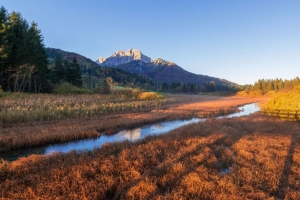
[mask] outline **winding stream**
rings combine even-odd
[[[122,130],[115,134],[110,136],[102,135],[98,138],[86,139],[64,143],[48,145],[49,146],[31,148],[12,150],[4,152],[0,152],[0,158],[11,161],[18,159],[20,157],[27,156],[33,154],[48,154],[52,152],[68,152],[74,150],[81,151],[92,150],[101,147],[103,144],[108,143],[118,142],[127,140],[132,141],[145,138],[146,136],[163,134],[180,127],[188,124],[200,122],[206,120],[206,118],[194,118],[187,120],[179,120],[157,123],[150,125],[146,125],[138,128],[126,130]],[[240,112],[217,117],[217,119],[223,118],[227,117],[228,118],[245,116],[256,112],[261,110],[257,103],[252,103],[242,106],[238,107],[240,110]]]

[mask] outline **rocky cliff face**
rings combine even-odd
[[[114,53],[114,54],[107,58],[100,57],[96,62],[97,63],[101,66],[115,66],[117,65],[129,63],[129,62],[137,60],[144,61],[142,62],[148,63],[152,62],[152,59],[144,55],[141,51],[133,49],[130,49],[126,51],[122,51],[120,50]]]

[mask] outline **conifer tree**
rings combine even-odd
[[[54,64],[53,71],[54,69],[53,74],[53,79],[54,83],[60,83],[64,81],[65,81],[66,77],[65,78],[66,74],[66,70],[64,64],[63,66],[63,62],[61,54],[58,54],[56,57]]]
[[[76,86],[81,87],[83,83],[82,84],[82,79],[81,74],[80,67],[76,58],[73,58],[72,64],[73,74],[72,84]]]
[[[23,19],[20,13],[14,12],[7,14],[7,13],[3,6],[0,10],[0,65],[1,63],[0,76],[1,84],[4,90],[8,90],[18,92],[38,92],[50,90],[48,76],[49,72],[47,65],[47,57],[41,33],[37,28],[37,24],[33,22],[30,26],[27,21]]]

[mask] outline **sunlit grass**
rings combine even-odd
[[[168,102],[159,107],[145,107],[143,111],[148,112],[137,112],[134,110],[129,110],[125,112],[102,114],[96,114],[92,116],[78,117],[71,117],[53,121],[54,120],[34,121],[24,124],[16,123],[12,123],[0,129],[0,151],[19,148],[39,146],[47,144],[59,143],[86,138],[92,138],[99,137],[101,133],[109,135],[115,133],[119,130],[138,127],[144,125],[164,121],[179,119],[186,119],[194,117],[207,117],[216,116],[233,112],[237,112],[237,106],[258,101],[262,101],[264,99],[247,98],[202,96],[193,95],[189,96],[183,95],[170,95],[164,94]],[[70,98],[70,102],[81,101],[94,100],[96,96],[82,95],[74,96],[56,96],[66,101]],[[41,101],[37,97],[35,101],[32,95],[25,96],[21,95],[19,98],[25,99],[29,106],[35,106],[36,102]],[[113,105],[116,102],[123,102],[119,99],[113,99],[112,96],[104,96],[102,100],[106,102],[111,101]],[[56,101],[55,95],[45,96]],[[124,100],[124,102],[129,102],[132,100]],[[170,102],[178,102],[172,105]],[[172,101],[169,99],[176,99]],[[28,101],[32,102],[30,105]]]
[[[272,118],[258,114],[247,117],[217,120],[209,120],[202,123],[192,124],[173,131],[164,135],[148,137],[135,143],[127,142],[105,145],[101,148],[88,152],[79,153],[74,151],[66,154],[58,153],[46,156],[32,156],[9,163],[5,161],[0,162],[0,173],[1,197],[5,199],[132,199],[299,199],[300,159],[299,124]]]
[[[142,100],[126,99],[122,99],[112,95],[108,96],[94,95],[73,95],[65,96],[61,95],[39,94],[13,94],[15,95],[10,95],[0,98],[0,126],[11,124],[36,121],[59,120],[67,118],[79,118],[107,114],[129,112],[136,112],[145,110],[151,108],[158,108],[163,104],[179,102],[183,99],[175,98],[159,98]]]
[[[285,119],[293,121],[299,121],[300,119],[300,86],[296,86],[292,91],[285,93],[281,93],[275,96],[266,103],[263,107],[263,112],[271,116],[276,116]]]

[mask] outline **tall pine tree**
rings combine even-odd
[[[47,65],[47,56],[43,42],[43,38],[40,31],[37,27],[37,24],[33,22],[30,26],[25,19],[23,19],[20,13],[14,12],[8,15],[3,6],[0,10],[0,21],[1,25],[0,34],[0,62],[1,66],[0,71],[0,84],[3,86],[4,90],[18,92],[36,92],[34,93],[50,91],[49,72]]]

